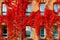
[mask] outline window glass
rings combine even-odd
[[[57,12],[58,12],[58,4],[54,4],[54,11]]]
[[[28,4],[28,6],[26,10],[26,15],[29,16],[31,11],[31,4]]]
[[[46,29],[45,31],[44,27],[43,25],[40,29],[40,36],[43,40],[45,37],[45,33]]]
[[[41,27],[40,32],[40,36],[43,37],[44,37],[44,27]]]
[[[44,15],[45,4],[43,3],[40,4],[40,9],[41,15]]]
[[[6,15],[7,9],[7,8],[6,4],[2,4],[2,15]]]
[[[53,28],[54,30],[53,31],[53,35],[54,39],[58,37],[58,29],[55,24]]]
[[[27,6],[26,12],[31,12],[31,4],[28,4],[28,8]]]
[[[31,29],[30,26],[26,26],[26,37],[29,38],[30,38],[30,33]]]
[[[5,37],[3,38],[7,37],[7,26],[6,25],[2,25],[2,37]]]

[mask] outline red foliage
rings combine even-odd
[[[14,0],[17,2],[12,4],[12,0],[5,0],[5,2],[8,8],[9,7],[8,9],[7,7],[7,15],[3,16],[4,15],[0,15],[0,26],[2,22],[5,22],[7,25],[8,31],[8,35],[7,35],[9,39],[10,37],[14,38],[15,36],[19,36],[16,34],[19,34],[21,31],[22,35],[23,39],[24,38],[26,33],[25,30],[27,24],[34,28],[35,28],[37,36],[38,36],[40,32],[39,33],[41,26],[42,28],[43,23],[46,23],[45,26],[47,33],[47,37],[50,37],[50,32],[49,34],[50,29],[52,26],[55,19],[54,12],[55,14],[54,10],[50,10],[46,8],[45,7],[44,16],[41,16],[40,11],[39,9],[37,12],[31,12],[30,16],[27,17],[25,14],[28,3],[28,0],[22,0],[24,1],[20,0]],[[0,37],[2,34],[1,35],[2,31],[0,28]],[[59,11],[60,11],[60,10],[59,9]],[[56,16],[56,18],[57,18],[57,17]],[[14,24],[15,24],[15,25],[14,26]],[[17,31],[17,32],[16,33],[16,31]],[[18,31],[19,31],[19,32],[18,33]],[[0,38],[0,40],[1,40],[1,39]],[[12,39],[11,38],[11,40],[12,40]],[[25,40],[26,40],[26,39],[25,38]],[[12,36],[13,36],[13,37],[12,37]]]

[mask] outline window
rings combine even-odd
[[[43,39],[45,38],[45,35],[46,31],[45,33],[46,29],[45,31],[44,27],[43,25],[40,29],[40,38]]]
[[[30,34],[31,30],[30,26],[26,26],[26,37],[29,38],[30,38]]]
[[[7,9],[7,8],[6,4],[2,3],[2,15],[6,15]]]
[[[29,16],[31,11],[31,4],[28,4],[28,6],[26,10],[26,15]]]
[[[6,38],[7,36],[7,26],[6,25],[2,25],[2,37]]]
[[[54,4],[54,11],[57,12],[58,12],[58,4]]]
[[[53,24],[53,35],[54,39],[57,39],[58,37],[58,29],[55,24],[54,26]]]
[[[46,4],[42,3],[40,5],[40,10],[42,17],[44,15],[44,11],[45,5]]]

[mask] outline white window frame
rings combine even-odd
[[[40,11],[42,16],[44,16],[44,15],[45,3],[41,3],[40,6]],[[41,9],[42,5],[44,5],[43,8],[44,9]]]
[[[2,15],[6,15],[7,13],[6,14],[7,11],[7,7],[5,3],[2,3]]]
[[[44,37],[42,37],[40,36],[41,39],[45,39],[46,37],[46,29],[44,27]]]
[[[31,32],[31,27],[29,26],[26,26],[26,28],[28,27],[28,30],[27,28],[26,31],[29,30],[27,31]],[[25,37],[29,39],[31,38],[31,34],[30,37]]]
[[[54,11],[57,12],[58,12],[58,4],[56,2],[53,7]],[[57,11],[56,9],[57,7]],[[55,7],[56,7],[56,8],[55,9]]]
[[[4,38],[8,38],[7,35],[7,32],[6,35],[5,33],[6,37],[1,36]],[[3,22],[1,26],[3,25],[8,26]],[[7,30],[7,29],[6,28],[6,30]]]
[[[26,11],[26,15],[29,16],[31,11],[31,4],[28,4]]]

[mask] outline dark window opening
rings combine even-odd
[[[53,35],[54,39],[57,39],[58,37],[58,29],[56,25],[53,25]]]
[[[7,37],[7,26],[6,25],[2,25],[2,37],[5,37],[3,38]]]
[[[40,36],[43,40],[45,38],[45,34],[44,25],[40,28]]]

